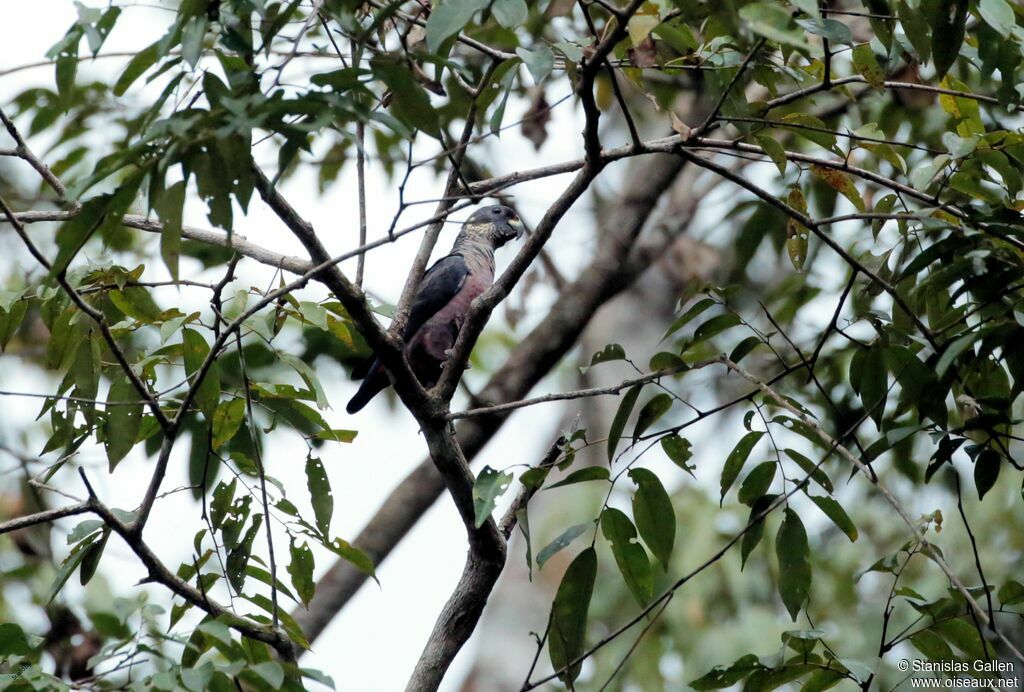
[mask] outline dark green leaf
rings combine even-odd
[[[210,349],[204,338],[195,330],[187,328],[183,330],[183,354],[185,369],[193,387],[195,387],[195,377],[209,353]],[[219,402],[221,389],[220,376],[216,361],[210,366],[195,395],[195,401],[206,417],[211,420]]]
[[[653,578],[649,558],[641,545],[636,542],[637,532],[629,518],[618,509],[607,508],[602,515],[601,522],[602,533],[611,546],[612,552],[626,585],[642,606],[648,605],[653,595]]]
[[[672,406],[673,400],[669,394],[663,392],[656,395],[644,404],[639,413],[633,433],[633,442],[635,443],[644,432],[667,412]]]
[[[375,570],[375,566],[372,560],[359,548],[340,538],[335,538],[334,540],[324,545],[329,549],[363,572],[376,580]]]
[[[727,457],[722,473],[720,487],[720,502],[722,501],[737,478],[753,448],[764,435],[764,431],[754,431],[748,433],[740,440]]]
[[[228,442],[235,436],[245,416],[246,404],[245,399],[237,398],[222,402],[214,412],[212,422],[213,435],[212,440],[212,447],[215,451]]]
[[[609,432],[607,446],[607,456],[609,465],[614,458],[617,447],[625,427],[627,421],[631,413],[642,388],[642,385],[633,385],[626,393],[623,397],[611,425]]]
[[[311,456],[306,459],[306,469],[307,485],[310,495],[317,527],[321,534],[326,540],[329,536],[331,519],[333,515],[334,503],[332,490],[324,467],[320,459]]]
[[[291,582],[303,605],[307,607],[315,592],[315,582],[313,578],[313,573],[315,564],[313,554],[305,541],[299,546],[293,539],[290,545],[290,553],[291,559],[287,569],[291,578]]]
[[[28,656],[32,654],[32,649],[22,628],[16,624],[11,622],[0,624],[0,656],[10,657],[11,656]]]
[[[676,519],[670,497],[658,477],[648,469],[634,468],[627,473],[637,486],[632,502],[634,518],[641,537],[664,568],[667,572],[676,534]]]
[[[567,684],[571,685],[580,672],[581,664],[569,665],[584,652],[587,617],[597,572],[597,559],[595,550],[589,546],[576,557],[565,572],[552,605],[548,640],[549,654],[553,668]]]
[[[1024,602],[1024,584],[1014,580],[1008,580],[998,591],[998,598],[1002,605],[1013,605]]]
[[[110,386],[107,399],[106,420],[104,426],[104,443],[111,472],[133,447],[138,439],[142,419],[143,407],[142,403],[126,403],[140,401],[140,394],[126,378],[122,377],[113,382]]]
[[[792,510],[787,508],[781,525],[777,534],[775,547],[779,566],[779,593],[794,622],[809,595],[812,575],[809,559],[809,548],[805,529],[797,514]]]
[[[163,224],[160,246],[161,256],[169,272],[174,280],[179,279],[178,267],[181,248],[182,218],[183,208],[185,199],[186,185],[184,181],[179,181],[160,193],[153,205]]]
[[[134,81],[152,66],[160,57],[160,41],[149,46],[133,56],[113,87],[113,94],[119,97],[123,95]]]
[[[547,487],[548,490],[578,483],[599,480],[608,481],[610,476],[609,468],[597,466],[592,466],[579,469],[569,474],[566,478]]]
[[[823,496],[814,496],[808,495],[810,498],[818,507],[824,513],[847,535],[851,542],[857,541],[858,531],[856,526],[839,503],[831,497]]]
[[[764,518],[754,521],[758,516],[769,508],[773,502],[777,499],[778,495],[763,495],[754,502],[749,515],[748,524],[754,522],[744,534],[741,544],[741,571],[745,564],[748,557],[762,539],[765,526]]]
[[[738,498],[740,502],[749,506],[767,493],[776,474],[777,463],[772,461],[766,461],[754,467],[744,480],[739,489]]]
[[[661,438],[660,443],[663,450],[672,462],[684,470],[692,474],[692,467],[687,463],[692,456],[691,444],[688,440],[674,434]]]
[[[994,485],[998,477],[1002,463],[1002,458],[999,453],[991,449],[984,449],[977,457],[975,461],[974,472],[974,478],[976,487],[979,495],[979,499],[983,499],[985,495]]]

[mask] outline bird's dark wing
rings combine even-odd
[[[402,337],[408,341],[429,319],[451,301],[458,293],[470,272],[462,255],[452,254],[437,261],[425,274],[418,288],[410,311],[410,315]]]

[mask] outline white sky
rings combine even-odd
[[[359,691],[402,689],[439,612],[461,572],[466,548],[463,526],[447,496],[433,508],[379,570],[380,589],[371,583],[352,601],[301,662],[333,676],[340,689]],[[342,406],[355,388],[337,367],[327,365],[319,371],[334,408],[324,415],[333,427],[358,429],[361,433],[353,445],[327,445],[320,450],[335,493],[334,533],[350,540],[400,479],[424,458],[425,447],[409,415],[389,411],[382,396],[356,417],[346,416]],[[31,3],[6,3],[0,23],[0,70],[44,60],[44,52],[63,35],[77,14],[71,0],[39,0]],[[296,208],[315,224],[330,252],[339,253],[356,246],[357,223],[354,166],[347,167],[341,182],[320,197],[314,173],[307,168],[289,182],[283,191]],[[568,102],[555,112],[549,141],[538,154],[516,129],[508,130],[491,150],[502,153],[491,160],[496,174],[578,157],[575,116]],[[483,462],[499,468],[538,459],[558,418],[541,407],[517,414],[483,453]],[[145,535],[171,569],[190,556],[192,536],[199,526],[198,507],[182,492],[159,501]],[[104,500],[128,508],[136,504],[149,477],[152,461],[134,453],[109,477],[102,449],[84,449],[79,459],[94,469],[90,476]],[[387,301],[396,301],[418,243],[418,233],[369,255],[366,286]],[[163,33],[169,13],[151,5],[126,8],[102,52],[137,51]],[[304,471],[304,448],[294,436],[271,434],[265,453],[270,474],[285,482],[291,500],[307,508]],[[236,217],[236,231],[275,251],[304,256],[303,249],[255,197],[248,218]],[[383,234],[397,204],[397,185],[371,167],[368,172],[370,238]],[[99,569],[117,594],[132,592],[143,573],[125,545],[111,541]],[[584,204],[557,231],[558,260],[569,274],[587,254],[580,245],[589,234],[573,220],[587,218]],[[526,221],[533,225],[567,179],[563,177],[522,186],[515,191]],[[52,384],[34,368],[4,367],[0,373],[0,389],[44,393]],[[0,77],[0,104],[29,86],[53,84],[53,67],[42,67]],[[0,396],[0,415],[11,432],[33,424],[39,401]],[[93,78],[114,82],[126,60],[111,59],[79,65],[79,80]],[[409,183],[408,199],[438,197],[440,182],[423,174]],[[246,262],[238,287],[266,286],[270,276],[265,267]],[[165,491],[187,483],[184,444],[164,484]],[[472,658],[472,642],[455,663],[443,689],[456,689]],[[202,300],[201,296],[167,290],[157,296],[163,305]],[[186,224],[209,227],[202,206],[193,201],[186,210]],[[431,215],[433,204],[410,208],[402,223]],[[278,562],[287,562],[287,543],[282,534],[277,536]],[[80,493],[75,476],[60,474],[68,493]],[[318,575],[333,558],[323,550],[317,551]],[[455,231],[449,226],[437,248],[443,253]],[[166,591],[149,589],[156,601],[169,606]],[[522,104],[509,104],[509,123],[526,107]],[[155,261],[147,271],[147,278],[156,279],[163,270]],[[313,300],[323,295],[315,286],[300,297]],[[53,230],[37,225],[32,231],[40,239]],[[41,439],[31,438],[27,450],[41,449]],[[509,260],[511,249],[499,255],[499,269]],[[10,270],[9,258],[0,261],[0,275]],[[47,142],[30,142],[42,154]],[[71,519],[61,524],[66,530],[78,523]],[[551,102],[562,94],[548,93]]]

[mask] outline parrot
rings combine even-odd
[[[437,383],[473,300],[486,291],[493,284],[495,269],[494,251],[511,240],[521,238],[527,229],[516,213],[504,205],[493,205],[475,211],[463,224],[448,255],[435,262],[424,274],[413,299],[408,320],[403,332],[404,352],[414,373],[424,387],[429,389]],[[358,412],[375,396],[391,384],[389,376],[378,359],[373,358],[359,388],[345,408],[350,415]]]

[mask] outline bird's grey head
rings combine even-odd
[[[526,230],[524,225],[514,210],[502,205],[492,205],[478,210],[472,214],[462,227],[460,234],[463,238],[490,243],[496,248],[500,247],[510,240],[521,237]]]

